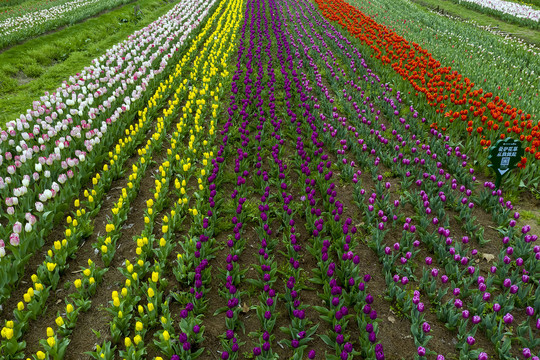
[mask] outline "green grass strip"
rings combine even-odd
[[[449,14],[467,20],[475,21],[479,25],[483,26],[498,27],[498,30],[505,32],[522,39],[529,43],[533,44],[540,45],[540,31],[529,28],[525,26],[521,26],[509,23],[498,19],[492,16],[483,14],[473,10],[471,10],[447,0],[411,0],[414,2],[426,8],[443,10]]]
[[[131,4],[126,5],[81,23],[70,26],[56,32],[33,39],[0,53],[0,110],[0,126],[4,126],[6,122],[13,120],[32,106],[32,102],[39,99],[45,91],[54,91],[65,80],[79,72],[94,59],[104,54],[107,49],[127,38],[127,36],[149,24],[171,9],[175,3],[162,0],[139,0]],[[136,17],[134,9],[136,5],[140,5],[140,14]]]

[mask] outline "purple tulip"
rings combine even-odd
[[[512,315],[509,313],[507,313],[507,314],[503,316],[503,320],[505,323],[506,324],[510,324],[512,323],[514,319]]]

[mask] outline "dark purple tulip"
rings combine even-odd
[[[514,319],[512,315],[509,313],[507,313],[507,314],[503,316],[503,320],[505,323],[506,324],[510,324],[512,323]]]
[[[226,360],[229,359],[229,353],[227,351],[223,351],[225,352],[222,352],[221,357],[222,360]],[[173,360],[172,358],[171,360]]]
[[[186,342],[187,340],[187,334],[185,333],[180,333],[179,338],[179,342],[182,343]]]
[[[310,352],[308,354],[308,358],[311,359],[315,359],[316,354],[315,350],[310,350]]]
[[[374,328],[373,330],[373,324],[369,323],[366,326],[366,332],[370,333],[373,332]]]
[[[430,325],[428,324],[430,323],[424,322],[422,326],[422,331],[423,329],[424,333],[429,333],[431,329]]]
[[[364,291],[365,289],[365,284],[363,283],[359,283],[358,288],[360,291]]]
[[[421,356],[425,356],[426,352],[426,349],[424,348],[425,347],[419,346],[417,350],[418,355]]]
[[[262,352],[260,347],[257,347],[253,348],[253,354],[256,356],[260,355],[261,353]]]

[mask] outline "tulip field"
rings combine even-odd
[[[56,89],[44,89],[23,114],[0,126],[0,359],[154,359],[158,360],[227,359],[392,359],[539,359],[540,355],[540,83],[540,49],[431,13],[422,13],[412,2],[381,0],[176,0],[166,13],[103,52],[77,73],[68,73]],[[496,186],[496,166],[490,167],[497,143],[514,139],[523,150],[514,167],[502,171],[501,187]],[[0,34],[21,31],[34,37],[41,33],[14,16],[0,13]],[[63,6],[111,7],[126,1],[109,0],[62,1]],[[527,6],[505,1],[469,1],[499,12]],[[16,1],[14,7],[37,6],[36,15],[54,7],[55,2]],[[516,11],[515,18],[537,21]]]

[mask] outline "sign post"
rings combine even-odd
[[[515,168],[521,160],[521,158],[524,154],[524,150],[521,146],[520,140],[508,139],[498,141],[491,147],[488,159],[492,162],[487,166],[493,168],[496,174],[496,180],[495,184],[498,190],[500,187],[503,175]]]

